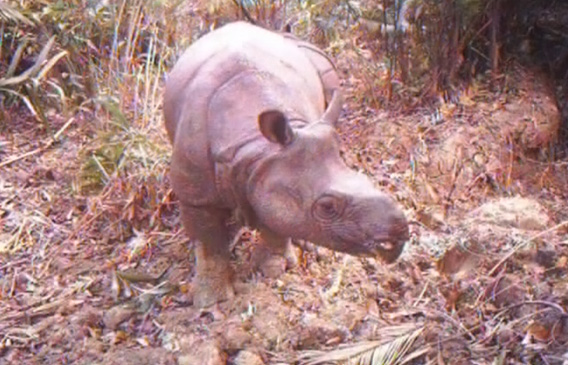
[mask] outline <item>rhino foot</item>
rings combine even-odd
[[[286,268],[286,260],[283,256],[277,255],[271,255],[260,262],[258,266],[258,270],[267,278],[277,278],[285,272]]]
[[[201,246],[197,251],[197,260],[196,275],[193,282],[193,298],[194,306],[200,308],[204,308],[220,302],[233,299],[235,296],[233,285],[233,272],[227,255],[206,255]]]
[[[252,259],[254,268],[262,273],[266,278],[276,278],[283,274],[286,270],[297,266],[298,262],[298,258],[294,248],[290,243],[282,253],[275,253],[272,247],[266,247],[265,245],[261,245],[255,249]]]
[[[222,278],[210,278],[197,276],[194,281],[193,286],[193,300],[194,306],[201,308],[205,308],[213,305],[217,303],[233,299],[235,296],[234,288],[230,281]]]

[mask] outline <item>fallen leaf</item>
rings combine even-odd
[[[546,326],[542,324],[537,322],[534,322],[528,325],[526,330],[527,334],[539,341],[545,342],[550,340],[550,331]]]
[[[113,343],[114,344],[118,344],[126,341],[128,338],[129,337],[127,333],[123,331],[119,330],[114,334]]]
[[[147,336],[143,336],[145,337],[140,337],[136,339],[136,342],[142,346],[143,347],[148,347],[150,344]]]

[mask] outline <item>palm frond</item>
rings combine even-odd
[[[305,351],[299,356],[299,360],[302,365],[334,364],[365,365],[376,365],[405,364],[414,359],[425,354],[430,350],[429,346],[425,346],[412,352],[410,352],[416,340],[424,330],[424,326],[419,328],[415,328],[410,332],[406,332],[388,340],[364,342],[349,345],[330,351]],[[394,328],[389,329],[390,329],[391,333]]]
[[[24,23],[28,25],[33,25],[33,22],[25,16],[19,11],[10,5],[4,2],[0,2],[0,20],[6,21],[10,21],[18,23]]]

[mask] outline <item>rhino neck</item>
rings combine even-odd
[[[280,146],[265,139],[258,129],[258,115],[264,111],[274,109],[282,111],[289,119],[293,128],[301,128],[318,119],[322,112],[316,103],[310,103],[306,95],[295,93],[285,81],[268,71],[260,71],[256,69],[249,69],[234,76],[226,82],[213,94],[208,105],[208,132],[210,144],[210,151],[215,164],[216,188],[222,198],[223,204],[232,208],[238,208],[248,219],[248,224],[253,225],[254,217],[246,212],[253,212],[248,203],[247,196],[251,177],[256,170],[280,150]],[[303,103],[297,101],[302,99]]]
[[[254,184],[256,173],[265,165],[278,153],[278,147],[267,141],[262,136],[254,136],[236,143],[215,161],[215,166],[216,188],[220,195],[224,205],[233,209],[237,209],[238,214],[242,219],[241,224],[255,228],[257,220],[253,209],[248,200],[248,192]]]

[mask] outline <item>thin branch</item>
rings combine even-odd
[[[242,12],[246,19],[253,24],[257,24],[255,20],[253,19],[248,11],[242,2],[243,1],[233,0],[234,4],[241,9]]]
[[[536,239],[545,235],[546,234],[568,225],[568,220],[560,223],[555,226],[550,228],[535,235],[531,237],[526,241],[522,242],[515,247],[504,257],[489,271],[488,276],[492,276],[499,267],[506,261],[510,258],[518,251],[529,243]]]

